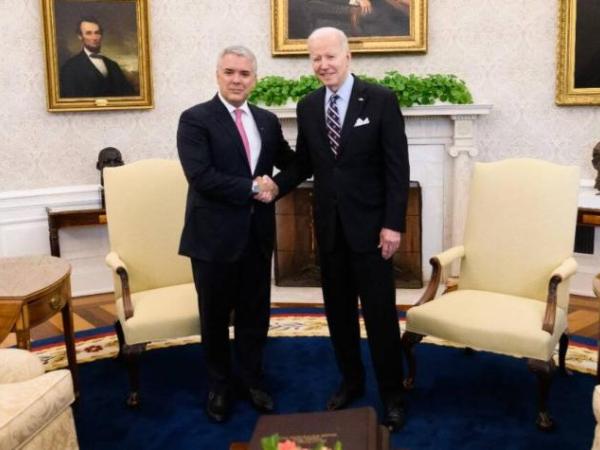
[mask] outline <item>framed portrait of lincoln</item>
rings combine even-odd
[[[314,29],[326,26],[332,26],[342,30],[348,36],[351,50],[355,53],[406,52],[427,52],[427,0],[271,0],[272,14],[272,51],[274,55],[307,54],[306,39]]]
[[[148,35],[148,23],[147,0],[42,0],[43,11],[48,99],[47,104],[49,111],[78,111],[152,108],[153,104]]]

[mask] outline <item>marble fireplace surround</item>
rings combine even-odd
[[[430,257],[445,249],[462,242],[467,202],[469,182],[474,159],[479,153],[476,137],[476,124],[481,117],[489,114],[492,108],[490,104],[415,106],[402,109],[405,119],[411,169],[411,179],[421,183],[423,208],[422,213],[422,266],[425,281],[429,280],[431,272],[428,262]],[[284,135],[291,145],[295,145],[296,133],[296,114],[295,107],[270,107],[269,109],[278,116],[282,123]]]

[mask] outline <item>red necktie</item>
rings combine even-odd
[[[242,122],[242,115],[243,111],[240,109],[235,109],[235,120],[236,126],[243,142],[243,143],[248,161],[251,167],[251,152],[248,138]]]

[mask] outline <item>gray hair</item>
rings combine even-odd
[[[256,75],[257,71],[257,63],[256,58],[254,54],[251,50],[244,46],[240,45],[232,45],[234,46],[229,46],[222,50],[219,54],[217,63],[217,67],[219,67],[223,57],[229,54],[233,54],[238,56],[247,58],[251,62],[253,71]]]
[[[333,35],[337,37],[344,52],[349,52],[349,46],[348,39],[345,33],[341,30],[337,28],[333,27],[322,27],[316,29],[309,35],[307,40],[307,44],[310,45],[311,41],[326,36]]]

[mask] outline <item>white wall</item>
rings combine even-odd
[[[175,134],[179,114],[184,108],[213,96],[215,55],[222,46],[239,42],[246,44],[256,52],[259,62],[259,73],[292,76],[310,72],[306,58],[273,58],[270,54],[270,2],[266,0],[149,0],[152,65],[156,108],[148,111],[73,113],[47,113],[41,11],[40,0],[0,0],[0,25],[4,38],[0,43],[0,154],[0,191],[98,183],[98,175],[94,165],[98,151],[105,146],[112,145],[122,150],[127,162],[149,157],[176,157]],[[554,105],[558,0],[429,0],[429,52],[424,55],[354,56],[354,72],[379,76],[392,68],[405,73],[455,73],[466,81],[478,103],[493,103],[494,111],[478,126],[480,160],[493,160],[516,155],[534,156],[558,162],[582,165],[584,179],[594,176],[589,162],[593,145],[600,140],[600,107],[558,107]]]

